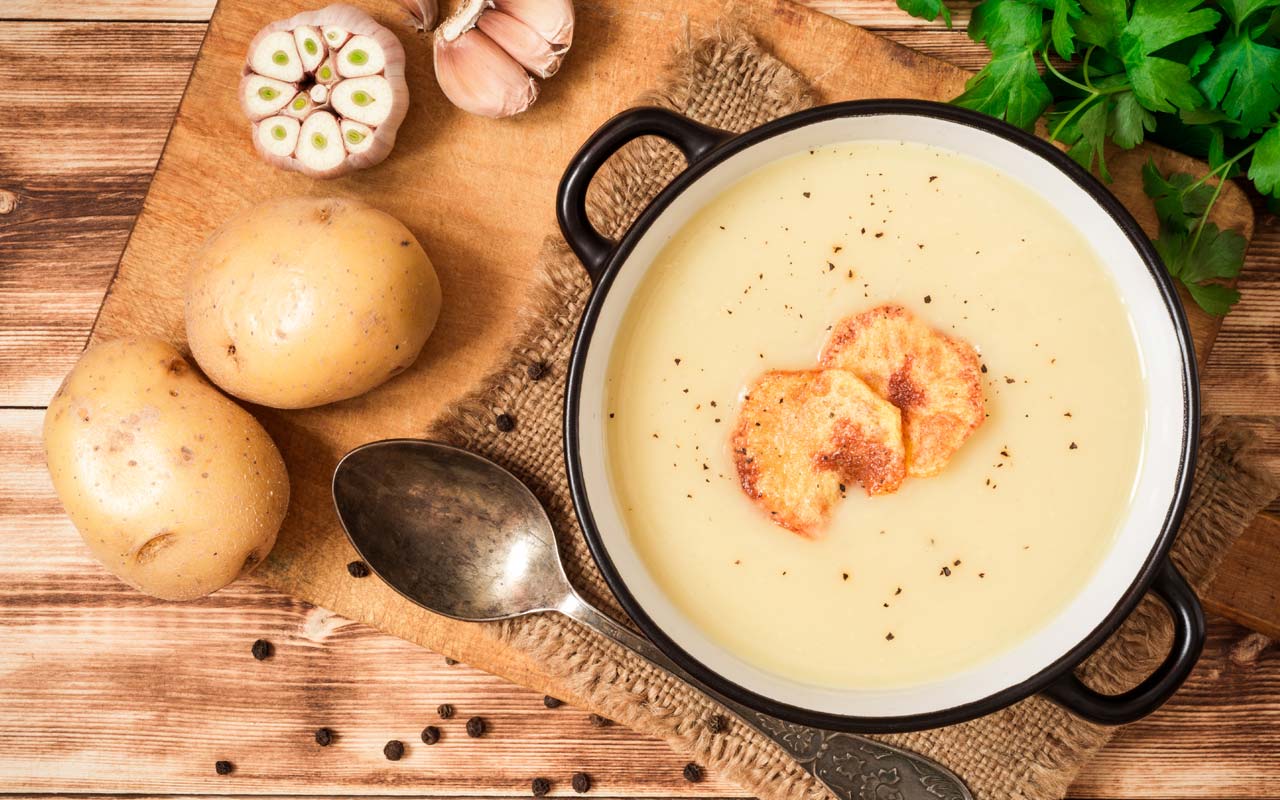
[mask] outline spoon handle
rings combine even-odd
[[[571,592],[559,606],[557,610],[679,678],[729,709],[742,721],[777,744],[841,800],[888,796],[878,790],[894,791],[904,800],[974,800],[959,778],[944,767],[922,756],[854,734],[823,730],[783,721],[749,708],[718,693],[685,671],[648,640],[616,622]]]

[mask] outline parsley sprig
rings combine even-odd
[[[1031,130],[1043,117],[1051,138],[1065,144],[1072,159],[1110,181],[1106,160],[1107,145],[1130,150],[1148,138],[1207,160],[1211,169],[1205,175],[1163,174],[1150,161],[1143,170],[1144,189],[1154,202],[1160,229],[1154,244],[1170,272],[1202,308],[1214,315],[1226,314],[1240,295],[1221,282],[1239,275],[1246,242],[1237,231],[1221,230],[1209,218],[1226,180],[1244,176],[1261,193],[1280,202],[1280,0],[983,0],[974,9],[967,32],[991,50],[991,59],[953,102]],[[951,18],[942,0],[898,0],[904,10],[927,19]]]

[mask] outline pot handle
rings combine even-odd
[[[1059,677],[1043,691],[1045,695],[1076,715],[1095,723],[1113,725],[1128,723],[1144,717],[1159,708],[1185,681],[1196,664],[1205,643],[1205,621],[1202,608],[1194,592],[1170,560],[1166,558],[1151,587],[1168,609],[1173,621],[1174,633],[1171,651],[1159,667],[1136,687],[1120,694],[1106,695],[1089,688],[1071,670]]]
[[[557,216],[561,232],[586,269],[593,282],[597,282],[616,246],[615,242],[600,234],[589,222],[586,211],[586,194],[591,181],[604,163],[624,145],[640,136],[653,135],[669,141],[681,151],[691,166],[722,142],[731,137],[731,133],[703,125],[675,112],[657,107],[641,107],[622,112],[605,123],[587,140],[571,160],[561,180],[557,195]]]

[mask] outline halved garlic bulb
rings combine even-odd
[[[254,148],[270,164],[316,177],[334,177],[381,162],[390,153],[408,105],[404,50],[395,35],[357,8],[339,3],[267,25],[250,44],[240,88],[242,108],[253,124]]]
[[[487,117],[508,117],[526,110],[538,97],[538,87],[535,77],[547,78],[557,71],[572,42],[574,19],[572,0],[464,0],[461,6],[435,31],[434,62],[437,79],[446,97],[463,110]]]

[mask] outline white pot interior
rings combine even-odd
[[[674,200],[637,243],[602,304],[583,367],[578,417],[582,481],[604,548],[633,597],[665,634],[706,667],[748,690],[789,705],[825,713],[863,717],[888,717],[935,712],[980,700],[1032,677],[1084,640],[1114,608],[1135,579],[1165,525],[1175,493],[1186,435],[1184,369],[1175,323],[1145,262],[1114,219],[1083,189],[1050,162],[997,135],[956,122],[904,113],[831,118],[770,138],[719,163]],[[769,162],[815,146],[858,140],[910,141],[949,149],[990,164],[1046,198],[1076,224],[1109,270],[1131,316],[1144,373],[1147,396],[1147,433],[1132,503],[1107,558],[1071,603],[1045,626],[1013,648],[970,669],[934,682],[902,689],[836,690],[801,683],[755,668],[711,641],[665,597],[632,545],[609,485],[604,432],[604,386],[609,359],[627,304],[652,261],[690,215],[748,173]]]

